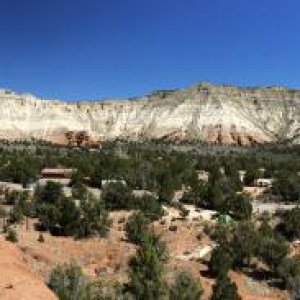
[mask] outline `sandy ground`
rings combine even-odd
[[[13,244],[4,240],[3,237],[0,237],[0,300],[38,300],[42,299],[47,300],[53,300],[58,298],[47,288],[43,281],[43,278],[33,273],[22,252]]]
[[[125,234],[123,230],[124,224],[123,219],[128,217],[130,213],[126,212],[116,212],[111,214],[113,225],[108,239],[101,239],[95,238],[83,240],[74,240],[73,238],[59,237],[54,237],[46,233],[43,234],[45,241],[43,244],[37,241],[39,233],[34,230],[34,224],[37,220],[29,220],[29,231],[24,224],[18,227],[19,241],[17,246],[22,252],[28,264],[30,265],[33,272],[47,280],[49,274],[52,268],[57,264],[68,262],[74,260],[82,267],[87,276],[91,278],[102,278],[105,280],[117,280],[123,282],[127,280],[128,262],[131,257],[136,254],[136,247],[126,241]],[[192,274],[194,278],[200,282],[204,290],[204,299],[209,299],[214,281],[215,280],[207,275],[207,265],[209,258],[209,251],[201,259],[194,256],[187,260],[185,257],[205,247],[214,247],[213,243],[203,232],[203,228],[205,221],[205,217],[191,214],[192,217],[185,220],[178,219],[179,212],[171,207],[168,214],[163,222],[154,222],[152,228],[166,244],[169,250],[170,259],[167,265],[167,275],[172,277],[178,270],[185,270]],[[268,288],[268,295],[261,295],[258,293],[259,289],[249,289],[245,283],[246,276],[232,271],[230,275],[238,285],[239,291],[243,299],[256,300],[287,299],[287,295],[283,292],[275,289]],[[174,230],[169,230],[171,225]],[[257,283],[258,288],[262,283]]]
[[[258,213],[260,214],[264,212],[268,212],[269,214],[273,214],[281,210],[290,210],[298,206],[294,204],[274,203],[276,202],[264,203],[263,203],[259,201],[252,201],[253,213]]]
[[[27,257],[31,264],[35,272],[46,278],[47,278],[51,270],[55,265],[67,262],[74,261],[81,265],[87,275],[91,277],[96,277],[99,273],[107,275],[112,274],[116,275],[120,274],[126,269],[129,258],[135,254],[135,246],[126,242],[123,229],[124,223],[119,223],[122,218],[129,214],[125,212],[119,212],[114,214],[113,218],[114,222],[109,237],[104,239],[94,238],[76,240],[68,237],[56,237],[52,236],[48,233],[43,233],[44,240],[43,244],[37,241],[39,234],[34,228],[34,224],[37,220],[30,220],[29,225],[29,231],[24,224],[18,228],[19,236],[19,240],[18,244],[20,248]]]
[[[250,187],[246,186],[243,188],[243,192],[249,195],[252,199],[257,200],[263,197],[264,195],[268,190],[268,188],[264,187]]]

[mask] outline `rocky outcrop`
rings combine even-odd
[[[68,142],[68,132],[87,132],[89,141],[121,139],[139,140],[146,139],[158,139],[174,141],[195,140],[201,140],[214,143],[224,144],[250,145],[258,143],[287,140],[291,142],[300,142],[300,91],[281,88],[239,88],[228,86],[214,86],[207,84],[201,84],[191,88],[172,91],[159,91],[145,97],[132,100],[80,102],[79,103],[48,100],[42,100],[30,95],[22,95],[5,91],[0,91],[0,138],[13,139],[27,139],[34,138],[60,142]]]
[[[58,298],[48,289],[48,287],[44,284],[43,279],[33,274],[29,267],[25,261],[21,251],[17,249],[15,245],[6,241],[1,236],[0,241],[0,299],[5,300],[54,300]]]

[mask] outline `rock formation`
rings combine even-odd
[[[199,140],[221,144],[251,145],[257,143],[287,140],[291,142],[300,142],[300,91],[276,87],[268,88],[240,88],[229,86],[214,86],[207,84],[200,84],[191,88],[171,91],[158,91],[144,97],[131,100],[79,102],[66,102],[51,100],[42,100],[30,95],[23,95],[8,91],[0,90],[0,138],[27,140],[33,138],[68,143],[72,137],[84,132],[83,141],[91,142],[101,140],[128,139],[132,140],[155,139],[174,141]]]

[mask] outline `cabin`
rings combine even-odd
[[[208,182],[209,176],[209,172],[208,172],[204,170],[198,170],[197,172],[196,170],[198,180],[199,180],[203,181]]]
[[[132,192],[133,196],[135,196],[137,198],[141,198],[145,196],[152,196],[156,198],[157,198],[157,195],[154,193],[148,190],[133,190]]]
[[[77,171],[75,169],[58,167],[56,168],[45,168],[41,170],[41,177],[38,181],[39,186],[40,185],[44,185],[49,181],[59,183],[64,186],[68,186],[71,180],[72,174]]]
[[[268,188],[272,187],[274,180],[273,178],[257,178],[259,179],[255,179],[254,184],[257,187],[264,187]]]
[[[22,184],[15,183],[9,182],[0,182],[0,194],[2,194],[1,199],[2,201],[4,198],[3,193],[8,192],[16,191],[17,192],[28,192],[29,195],[32,196],[34,192],[35,184],[29,184],[25,189]]]
[[[9,182],[0,182],[0,190],[5,191],[5,190],[12,191],[12,190],[17,191],[21,191],[23,190],[23,186],[20,184]]]
[[[246,171],[244,170],[239,170],[238,172],[240,181],[241,181],[243,184],[244,180],[246,174]]]
[[[101,183],[101,187],[104,188],[105,188],[110,184],[120,183],[124,185],[125,187],[126,185],[126,181],[122,180],[116,180],[113,179],[109,180],[102,180]]]
[[[59,168],[45,168],[41,170],[41,177],[44,178],[71,178],[72,174],[76,171],[75,169],[67,168],[63,168],[57,167]]]

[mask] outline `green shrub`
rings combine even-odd
[[[148,226],[150,222],[150,221],[143,213],[139,212],[133,214],[129,217],[125,227],[127,237],[129,241],[136,244],[140,244],[144,241],[146,236],[148,233]]]
[[[300,208],[298,207],[284,213],[282,220],[282,224],[281,225],[283,234],[284,234],[287,239],[291,240],[300,238]]]
[[[132,191],[126,186],[122,183],[117,182],[115,183],[111,183],[109,184],[103,189],[102,198],[104,200],[105,204],[106,207],[111,210],[126,209],[131,209],[133,205],[132,202],[133,202],[133,198]]]
[[[209,264],[209,269],[210,271],[213,275],[218,277],[223,276],[223,277],[227,275],[228,271],[232,268],[233,264],[234,258],[232,251],[232,250],[229,246],[225,244],[221,244],[216,247],[212,252],[211,257]]]
[[[71,300],[80,299],[81,295],[86,284],[86,280],[81,269],[77,264],[72,262],[73,263],[63,265],[61,266],[59,265],[52,270],[49,280],[48,284],[49,288],[53,290],[60,300]]]
[[[238,293],[237,290],[236,284],[232,282],[228,276],[220,276],[222,277],[218,277],[216,282],[214,286],[213,287],[213,294],[211,300],[241,300],[241,298]]]
[[[148,218],[153,221],[160,219],[163,215],[164,211],[163,210],[162,205],[154,196],[150,195],[145,195],[141,197],[136,197],[134,198],[134,202],[132,207],[133,209],[137,209],[144,213],[144,215]]]
[[[167,285],[163,277],[164,273],[164,265],[166,256],[164,247],[162,247],[157,237],[148,235],[150,236],[142,243],[140,248],[139,248],[136,256],[132,258],[129,265],[130,269],[129,274],[130,280],[128,286],[128,292],[132,295],[134,299],[163,299],[167,294]]]
[[[109,218],[108,210],[107,212],[104,201],[101,199],[97,198],[90,194],[88,194],[86,198],[82,200],[80,206],[81,216],[80,220],[78,224],[77,233],[81,237],[95,236],[102,237],[107,237],[111,224],[111,220]]]
[[[42,233],[39,233],[39,237],[38,237],[37,241],[41,243],[44,243],[45,239],[44,241],[44,237]]]
[[[18,238],[17,233],[14,229],[10,228],[7,230],[7,234],[5,238],[6,240],[11,242],[14,243],[18,242]]]
[[[201,299],[201,296],[203,292],[203,291],[199,282],[198,284],[188,273],[184,272],[180,272],[176,277],[174,284],[170,287],[170,299],[191,300],[197,300]]]

